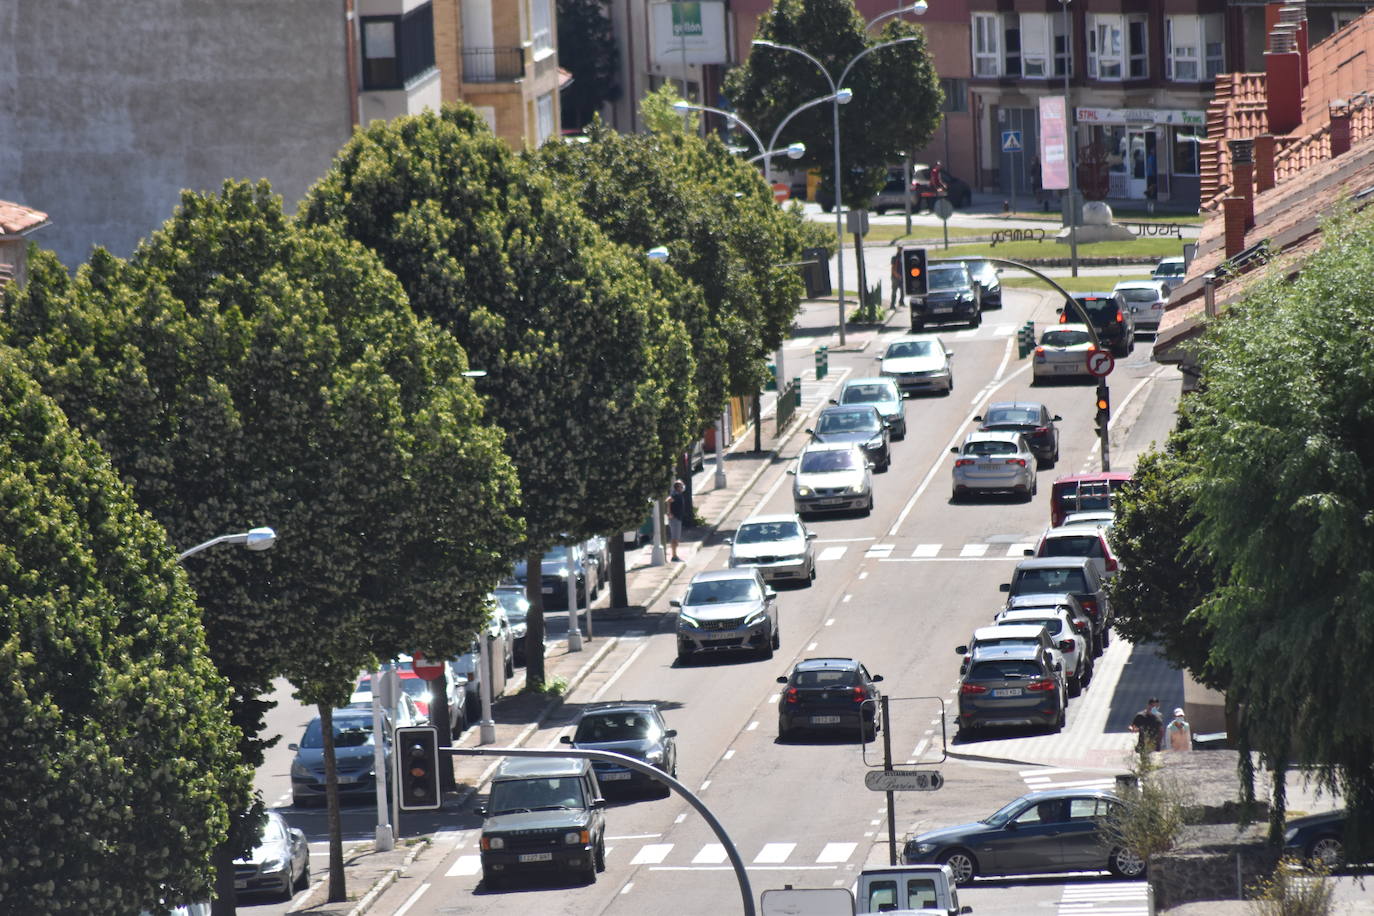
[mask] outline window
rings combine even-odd
[[[1092,15],[1088,35],[1088,74],[1090,78],[1114,81],[1125,79],[1140,79],[1148,76],[1148,28],[1145,16]]]
[[[399,82],[397,63],[396,17],[366,18],[362,20],[363,85],[365,89],[387,88],[396,86]]]
[[[1020,44],[1021,76],[1028,78],[1046,79],[1052,76],[1063,77],[1067,63],[1067,44],[1065,40],[1063,17],[1056,13],[1028,13],[1020,15]]]
[[[1165,21],[1165,78],[1172,81],[1187,82],[1211,81],[1220,73],[1224,65],[1223,18],[1220,14],[1203,16],[1168,16]]]
[[[974,76],[979,77],[998,77],[1002,75],[1001,28],[1001,16],[996,14],[974,14],[972,18],[972,32],[974,67]]]
[[[968,81],[964,79],[948,78],[940,78],[941,86],[944,93],[944,106],[942,111],[946,113],[963,113],[968,111]]]
[[[1223,17],[1220,13],[1201,17],[1203,21],[1203,30],[1205,54],[1206,80],[1213,80],[1223,71],[1224,64]]]
[[[363,61],[363,89],[368,90],[402,89],[413,78],[432,69],[435,65],[432,7],[427,3],[402,16],[363,17],[361,21],[361,50]]]
[[[536,55],[552,49],[553,45],[553,38],[551,4],[553,0],[531,0],[531,37],[532,47]]]
[[[546,93],[538,98],[536,104],[536,145],[541,145],[554,135],[555,129],[553,98],[552,93]]]
[[[1172,137],[1172,174],[1195,176],[1199,174],[1199,155],[1200,143],[1195,128],[1173,127],[1171,131]]]
[[[1147,25],[1145,19],[1132,17],[1127,22],[1129,78],[1134,79],[1142,79],[1148,77],[1148,58]]]

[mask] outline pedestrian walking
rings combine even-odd
[[[1184,709],[1180,708],[1175,708],[1173,718],[1165,728],[1165,749],[1172,751],[1189,751],[1193,750],[1190,725],[1186,720]]]
[[[681,562],[678,552],[686,511],[686,500],[685,485],[683,481],[679,479],[674,481],[668,502],[669,524],[669,536],[671,551],[671,560]]]
[[[1155,751],[1160,749],[1163,736],[1164,724],[1162,714],[1159,710],[1159,699],[1152,696],[1147,702],[1147,706],[1135,715],[1130,726],[1130,731],[1137,734],[1137,742],[1136,747],[1138,752],[1144,750]]]

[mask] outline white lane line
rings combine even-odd
[[[828,627],[833,626],[835,622],[835,618],[829,618],[824,622],[824,626]]]
[[[776,703],[780,696],[780,693],[775,693],[770,695],[767,701],[767,705],[771,705]]]
[[[722,758],[724,760],[728,760],[732,758],[735,753],[735,749],[732,748],[725,751]]]
[[[1035,546],[1030,543],[1014,543],[1008,546],[1005,556],[1008,558],[1021,558],[1025,556],[1025,551],[1030,550]]]
[[[395,911],[394,916],[404,916],[419,899],[430,887],[431,883],[424,883]]]
[[[796,843],[766,843],[753,860],[753,864],[780,864],[786,861],[795,847]]]
[[[913,758],[918,759],[921,757],[930,743],[929,738],[924,738],[917,744],[912,753]]]
[[[623,895],[629,893],[634,886],[634,882],[629,882],[621,889],[620,894]]]
[[[937,556],[942,546],[941,544],[918,544],[915,548],[912,554],[912,558],[931,558]]]
[[[805,651],[810,652],[817,650],[818,642],[811,642],[807,647]]]
[[[940,451],[925,477],[912,494],[887,533],[888,537],[896,537],[906,519],[913,510],[918,500],[929,486],[936,474],[946,470],[946,460],[950,448],[956,447],[965,435],[965,430],[978,410],[976,405],[956,427],[956,432]],[[1002,362],[985,396],[990,397],[995,391],[1023,373],[1029,371],[1030,363],[1022,366],[1004,377],[1002,374],[1012,351],[1013,338],[1009,337]]]
[[[998,324],[992,329],[993,336],[1007,336],[1014,333],[1016,326],[1011,324]]]
[[[454,877],[476,875],[480,870],[480,855],[464,855],[459,857],[447,871],[444,877]]]
[[[825,562],[836,561],[842,559],[848,550],[848,546],[831,546],[823,549],[817,558],[817,562]]]
[[[989,545],[976,543],[964,544],[960,553],[960,557],[968,558],[969,557],[983,557],[987,553]]]
[[[852,598],[852,594],[845,594],[842,599],[842,603],[849,603]]]
[[[892,544],[876,544],[869,547],[865,554],[865,558],[880,558],[885,557],[891,554],[896,546]]]
[[[726,861],[727,855],[726,851],[723,845],[717,844],[705,844],[692,860],[692,864],[696,865],[711,864],[718,864]]]
[[[1140,379],[1132,388],[1116,407],[1108,421],[1109,430],[1117,424],[1124,409],[1145,386],[1158,379],[1165,370],[1165,366],[1161,366],[1154,371]],[[1094,459],[1100,449],[1100,438],[1093,436],[1093,443],[1089,450],[1085,464],[1095,464]]]
[[[871,541],[876,540],[876,537],[870,536],[865,537],[839,538],[816,539],[815,543],[820,544],[843,544],[856,542]]]
[[[679,824],[686,820],[687,815],[685,811],[676,816],[674,823]]]
[[[592,703],[598,701],[605,693],[651,644],[647,640],[638,646],[635,650],[593,694],[591,698]]]
[[[617,841],[643,839],[650,839],[660,837],[662,833],[647,833],[645,834],[606,836],[603,838],[607,841]]]
[[[746,727],[745,731],[752,731],[758,728],[760,722],[756,721],[751,721]]]
[[[868,571],[864,571],[859,573],[858,578],[860,580],[866,579],[868,575]]]
[[[630,865],[652,865],[662,863],[675,844],[665,843],[663,844],[647,844],[641,848],[630,861]]]
[[[708,780],[703,781],[698,791],[703,792],[708,788],[711,783],[711,779],[706,779]]]
[[[834,842],[826,844],[816,859],[816,863],[840,863],[847,862],[857,847],[857,843],[847,843]]]

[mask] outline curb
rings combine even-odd
[[[390,887],[406,870],[410,866],[420,853],[433,844],[429,837],[424,837],[421,841],[413,844],[400,864],[387,870],[373,885],[371,889],[361,898],[353,909],[349,912],[349,916],[361,916],[367,912],[386,889]]]

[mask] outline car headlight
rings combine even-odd
[[[286,862],[283,858],[277,857],[273,857],[263,861],[260,866],[260,871],[264,873],[274,873],[282,871],[286,866]]]
[[[663,752],[660,750],[651,750],[644,756],[647,762],[656,764],[662,761],[663,757]]]
[[[884,442],[880,435],[869,440],[864,447],[870,449],[883,447]]]
[[[520,624],[512,625],[511,633],[513,638],[523,638],[527,632],[527,624]]]
[[[293,760],[291,767],[291,776],[303,779],[313,779],[314,775],[311,770],[298,760]]]
[[[557,575],[561,578],[567,579],[568,575],[568,571],[566,567],[561,567],[558,571]]]
[[[678,617],[680,625],[689,628],[695,628],[699,627],[699,622],[693,617],[684,613],[679,613]]]
[[[936,844],[928,842],[918,842],[913,843],[912,847],[917,854],[923,855],[927,855],[934,851],[937,847]]]
[[[766,619],[767,615],[766,609],[760,609],[751,613],[745,620],[745,626],[752,626],[762,622]]]
[[[563,838],[565,844],[569,845],[584,844],[589,843],[589,835],[587,831],[572,831],[565,834]]]
[[[795,491],[797,496],[807,497],[811,496],[813,492],[812,488],[807,486],[798,486]]]
[[[848,494],[853,495],[861,495],[864,491],[864,487],[859,484],[848,487],[847,490]]]
[[[483,840],[488,849],[499,850],[505,848],[505,843],[503,837],[490,837]]]

